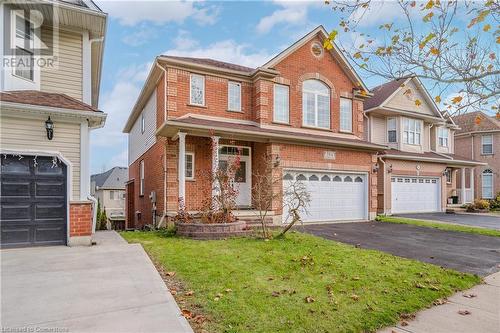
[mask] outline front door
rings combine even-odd
[[[227,168],[228,162],[238,154],[240,155],[240,166],[236,173],[235,178],[232,182],[233,188],[237,190],[236,205],[240,207],[251,207],[251,156],[249,147],[222,146],[219,151],[219,167],[223,169]]]

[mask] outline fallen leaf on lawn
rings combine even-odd
[[[449,302],[445,299],[438,299],[434,301],[433,304],[434,305],[442,305],[447,303]]]
[[[470,315],[471,313],[470,311],[466,310],[460,310],[459,309],[458,314],[463,315]]]
[[[201,315],[198,315],[194,317],[194,321],[199,324],[201,324],[206,321],[206,318],[205,317]]]
[[[273,291],[271,295],[274,297],[279,297],[280,293],[277,291]]]
[[[420,289],[425,287],[421,284],[419,283],[417,283],[416,282],[415,287]]]
[[[359,278],[361,277],[355,276],[351,279],[357,281],[361,279]]]
[[[401,315],[400,313],[400,318],[403,320],[411,320],[415,318],[415,314],[402,313]]]
[[[167,275],[165,276],[172,277],[177,273],[175,272],[166,272],[165,274]]]
[[[388,294],[389,292],[386,288],[385,290],[384,288],[383,293]]]
[[[351,297],[351,299],[355,300],[353,301],[358,301],[359,300],[359,296],[355,294],[352,294]]]
[[[232,292],[232,289],[228,288],[226,289],[225,290],[226,293]]]
[[[309,296],[307,296],[306,298],[305,296],[305,301],[306,303],[310,303],[315,302],[315,299],[313,297]]]
[[[192,296],[194,293],[195,292],[191,290],[189,291],[188,291],[184,294],[187,296]]]
[[[438,287],[434,285],[430,285],[429,288],[430,289],[435,291],[439,291],[440,290],[439,287]]]
[[[272,277],[268,277],[267,280],[270,281],[274,280],[274,278]]]
[[[216,297],[215,296],[214,301],[216,301],[216,302],[220,300],[220,297]]]
[[[401,321],[401,326],[404,326],[402,327],[407,326],[409,325],[407,321]]]
[[[172,290],[169,292],[173,295],[176,295],[177,293],[177,291],[176,290]]]
[[[189,319],[193,317],[193,316],[192,312],[186,309],[182,309],[181,312],[184,317]]]
[[[478,296],[475,294],[470,293],[468,294],[463,294],[463,297],[469,298],[473,298]]]

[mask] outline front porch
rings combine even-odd
[[[474,190],[474,167],[452,167],[446,169],[447,191],[447,208],[454,208],[459,207],[465,204],[472,203],[474,202],[475,195]],[[450,181],[449,171],[452,173]]]

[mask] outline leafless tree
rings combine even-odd
[[[292,218],[291,222],[287,224],[278,236],[278,237],[282,237],[298,222],[302,222],[301,215],[302,213],[307,212],[307,209],[311,200],[310,194],[305,184],[301,181],[295,180],[288,185],[285,189],[283,195],[284,208]]]
[[[476,109],[490,108],[498,114],[500,99],[500,63],[497,55],[500,42],[500,4],[499,0],[475,1],[453,0],[442,1],[438,0],[415,1],[411,0],[398,0],[397,3],[371,0],[340,0],[340,1],[325,2],[340,14],[339,28],[332,31],[324,46],[328,49],[334,48],[333,41],[337,39],[341,43],[339,34],[350,34],[352,42],[339,44],[351,62],[367,73],[387,79],[397,79],[412,75],[416,75],[428,82],[432,82],[431,89],[435,94],[434,100],[452,115]],[[390,6],[389,10],[399,10],[401,14],[393,23],[391,19],[379,25],[379,33],[372,34],[361,24],[372,12],[386,5]],[[447,100],[443,98],[443,94],[451,94]],[[420,105],[421,101],[415,99],[416,106]]]

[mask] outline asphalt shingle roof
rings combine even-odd
[[[457,126],[461,128],[456,132],[457,134],[466,133],[480,131],[500,130],[500,121],[493,117],[491,117],[480,111],[475,111],[477,112],[472,112],[453,117],[453,119]],[[478,116],[480,119],[479,124],[476,123],[476,119]]]
[[[401,86],[408,78],[407,77],[387,82],[383,84],[376,86],[369,92],[373,93],[373,96],[367,99],[364,103],[364,109],[367,110],[379,106]]]
[[[95,182],[95,186],[99,187],[101,189],[125,189],[125,184],[128,180],[128,168],[124,167],[115,167],[103,173],[97,174],[91,176],[91,182]]]
[[[163,57],[169,58],[182,61],[189,62],[197,64],[206,65],[216,67],[223,69],[231,70],[250,73],[256,69],[248,67],[230,63],[220,61],[206,58],[182,57],[179,56],[163,55]]]
[[[100,112],[98,109],[69,96],[59,93],[53,93],[31,90],[22,90],[17,91],[8,91],[0,92],[0,102],[8,102],[22,104],[43,106],[60,108],[84,111],[91,111]]]

